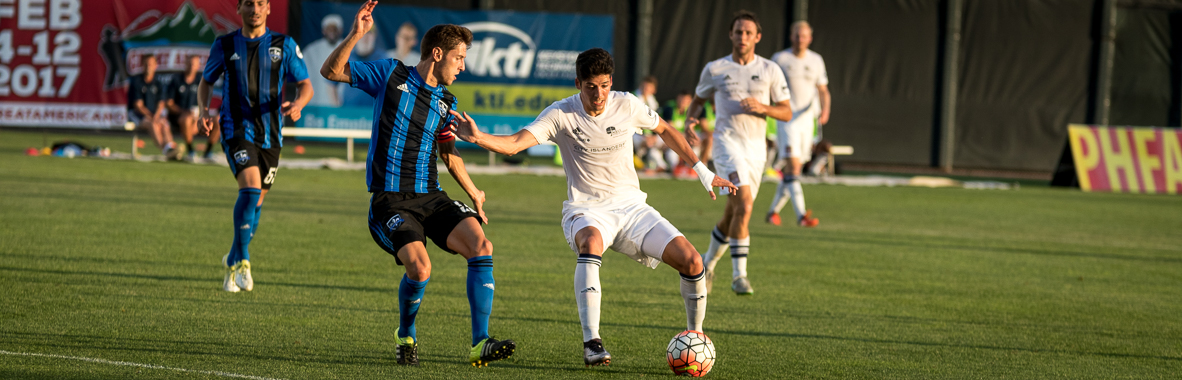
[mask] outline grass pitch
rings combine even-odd
[[[571,282],[575,261],[558,228],[565,183],[561,177],[474,176],[475,183],[489,194],[487,234],[495,246],[497,290],[491,326],[493,337],[515,339],[521,344],[513,359],[477,369],[466,364],[470,330],[462,261],[429,245],[435,267],[419,317],[422,367],[404,369],[393,364],[393,337],[397,322],[396,288],[403,271],[371,239],[365,224],[368,196],[361,171],[280,170],[251,249],[256,291],[231,294],[221,291],[221,257],[229,248],[235,185],[226,167],[23,156],[23,148],[42,145],[42,134],[0,129],[0,283],[5,287],[0,313],[0,378],[218,378],[227,374],[286,379],[363,378],[626,378],[671,376],[663,357],[666,343],[686,325],[676,272],[664,265],[651,271],[614,252],[605,254],[603,334],[613,358],[611,367],[584,369],[581,360],[581,336]],[[760,221],[775,186],[765,183],[755,206],[750,273],[756,295],[740,298],[728,290],[729,261],[719,263],[720,280],[710,298],[705,328],[721,356],[710,378],[1175,378],[1182,370],[1182,197],[1105,194],[1026,186],[1018,191],[806,186],[807,202],[822,222],[819,228],[772,227]],[[723,204],[710,201],[694,181],[641,181],[650,201],[702,251]],[[157,369],[18,353],[68,356],[170,367]],[[82,135],[78,140],[117,147],[125,139]],[[440,180],[455,199],[467,199],[449,177]]]

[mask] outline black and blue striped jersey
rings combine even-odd
[[[437,143],[455,140],[448,125],[452,118],[448,111],[455,108],[457,98],[441,85],[432,87],[427,85],[416,69],[391,58],[366,62],[350,61],[351,86],[361,89],[375,98],[373,116],[374,121],[367,159],[367,185],[370,192],[388,191],[397,192],[430,193],[440,191],[437,172]]]
[[[298,47],[293,39],[285,35],[273,32],[269,28],[262,36],[252,39],[245,38],[240,29],[215,39],[203,75],[205,81],[213,83],[225,72],[223,99],[220,109],[223,140],[238,138],[250,141],[265,149],[282,146],[281,130],[283,118],[280,107],[283,101],[283,86],[285,82],[296,82],[308,79],[307,70]]]

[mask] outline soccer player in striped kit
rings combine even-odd
[[[355,45],[373,26],[372,13],[377,1],[369,1],[363,5],[356,16],[350,33],[326,60],[320,72],[327,79],[348,84],[374,97],[374,121],[367,162],[367,187],[372,194],[368,228],[374,241],[407,269],[399,286],[400,322],[396,337],[395,355],[398,365],[418,365],[418,348],[415,321],[431,272],[431,263],[424,243],[428,237],[442,250],[465,257],[468,265],[467,292],[471,312],[472,338],[469,360],[472,365],[479,366],[510,357],[516,348],[514,340],[498,340],[489,336],[488,327],[495,287],[492,256],[493,246],[485,236],[480,224],[486,221],[482,207],[486,195],[472,184],[455,146],[455,138],[449,126],[454,120],[448,112],[456,107],[456,98],[446,89],[464,69],[464,60],[473,35],[467,28],[450,24],[434,26],[423,35],[421,61],[414,67],[390,58],[367,62],[347,61]],[[457,200],[451,200],[438,184],[436,151],[443,160],[452,176],[473,201],[474,209]]]
[[[302,108],[312,99],[313,91],[299,48],[291,37],[271,31],[266,26],[266,18],[270,13],[269,0],[238,0],[237,12],[243,20],[243,28],[217,38],[212,46],[198,90],[198,104],[203,132],[209,133],[216,123],[208,112],[212,84],[224,73],[223,101],[219,110],[223,149],[239,187],[239,194],[233,210],[234,236],[231,251],[222,259],[227,271],[222,289],[231,292],[253,289],[248,247],[257,228],[263,200],[275,180],[282,143],[281,131],[284,115],[298,121]],[[298,97],[292,102],[283,101],[284,82],[296,82]]]

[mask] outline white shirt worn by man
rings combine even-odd
[[[814,51],[806,50],[804,57],[798,57],[792,48],[774,54],[772,60],[784,71],[792,97],[793,118],[788,122],[777,122],[777,147],[780,157],[792,156],[806,161],[811,154],[816,126],[816,119],[821,115],[820,100],[818,96],[818,86],[829,84],[827,73],[822,57]]]
[[[792,98],[782,69],[772,61],[756,55],[751,62],[741,66],[729,55],[706,64],[695,91],[698,97],[712,99],[716,108],[714,133],[715,143],[713,150],[715,164],[718,174],[728,179],[737,186],[750,185],[755,192],[761,178],[766,157],[766,141],[767,122],[765,116],[746,112],[741,105],[743,99],[754,98],[764,104],[772,105]]]
[[[646,204],[647,194],[640,190],[637,174],[633,166],[633,135],[642,130],[655,129],[661,120],[656,113],[635,96],[629,93],[612,91],[609,96],[604,112],[597,116],[591,116],[584,110],[580,93],[556,102],[541,113],[535,121],[525,127],[539,142],[550,141],[559,146],[568,185],[568,199],[563,206],[563,230],[572,249],[578,252],[574,239],[574,234],[583,227],[592,226],[597,228],[607,246],[653,269],[660,263],[660,255],[664,245],[680,234],[654,209]],[[661,230],[659,241],[646,241],[646,236],[657,227]]]

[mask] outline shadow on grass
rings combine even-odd
[[[165,281],[210,281],[207,277],[180,276],[176,275],[162,275],[140,274],[129,273],[107,272],[77,271],[23,268],[0,266],[0,271],[5,271],[26,272],[65,275],[98,276],[102,276],[126,278],[147,279]]]

